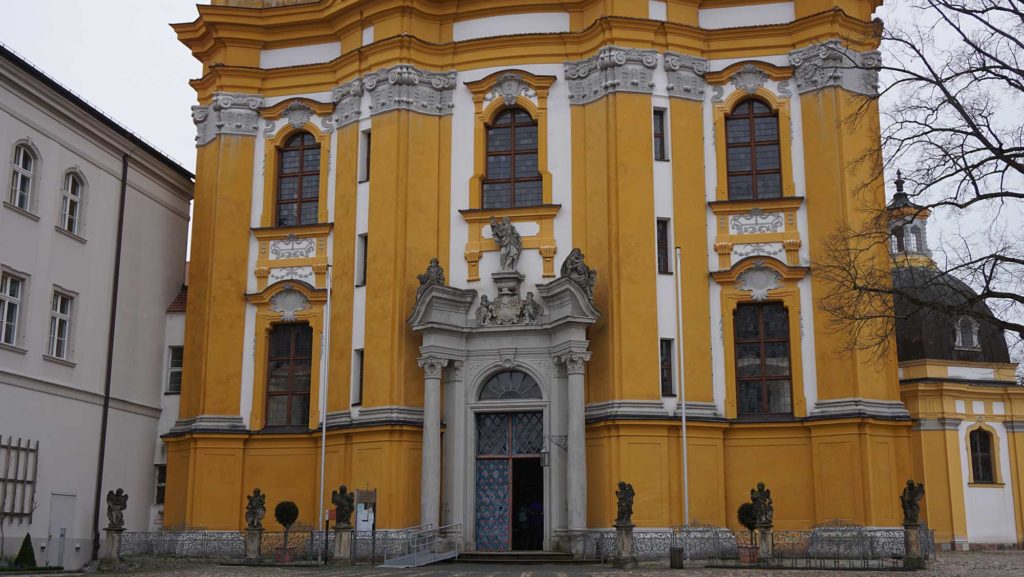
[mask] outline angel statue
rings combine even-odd
[[[920,506],[919,503],[924,495],[923,483],[915,483],[912,479],[906,482],[906,486],[901,494],[900,499],[904,515],[903,525],[915,525],[919,523]]]
[[[615,523],[615,527],[625,527],[632,526],[633,503],[635,495],[632,485],[621,480],[618,484],[618,489],[615,493],[617,498],[617,517]]]
[[[354,493],[348,491],[346,485],[341,485],[338,491],[332,491],[331,501],[336,506],[336,520],[337,526],[343,529],[348,529],[352,527],[350,519],[354,509]]]
[[[263,530],[262,521],[266,512],[266,507],[265,503],[266,497],[258,487],[251,496],[247,496],[248,503],[245,514],[248,530]]]
[[[125,511],[127,504],[128,496],[123,489],[119,488],[115,491],[108,491],[107,498],[107,515],[109,524],[107,529],[118,531],[124,530],[125,524],[123,512]]]

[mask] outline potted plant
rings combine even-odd
[[[745,563],[752,564],[757,562],[759,549],[756,543],[756,534],[755,532],[757,520],[754,509],[753,503],[748,502],[741,505],[737,511],[737,517],[740,524],[748,530],[750,537],[750,545],[738,545],[739,556],[741,563]]]
[[[296,504],[290,501],[281,501],[275,508],[274,514],[277,521],[284,529],[283,547],[278,552],[278,562],[291,562],[292,558],[288,545],[289,530],[298,518],[299,510]]]

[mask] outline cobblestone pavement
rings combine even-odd
[[[876,571],[787,570],[742,569],[688,569],[682,572],[668,569],[663,565],[648,565],[632,571],[621,571],[602,565],[517,566],[457,564],[442,564],[417,569],[387,570],[365,565],[350,567],[248,567],[224,566],[176,560],[129,561],[125,571],[117,574],[135,577],[265,577],[280,575],[286,577],[326,577],[330,576],[381,577],[602,577],[614,575],[628,575],[638,577],[663,577],[683,575],[706,577],[855,577],[907,575],[900,572]],[[999,552],[947,553],[930,563],[929,568],[915,574],[922,577],[1024,577],[1024,551]]]

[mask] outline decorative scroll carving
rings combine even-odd
[[[757,261],[754,266],[747,269],[737,277],[737,285],[740,290],[750,291],[752,300],[759,302],[767,299],[769,291],[777,289],[782,278],[779,272],[765,265],[763,261]]]
[[[312,266],[303,266],[301,267],[294,267],[274,268],[270,269],[267,282],[271,284],[285,280],[301,280],[312,285],[315,284],[314,274],[314,270]]]
[[[731,233],[741,235],[750,234],[783,232],[785,227],[783,213],[771,212],[765,212],[758,208],[754,208],[744,215],[733,215],[729,217],[729,228]]]
[[[878,95],[878,70],[881,64],[880,52],[876,51],[861,53],[848,49],[838,40],[831,40],[826,42],[805,47],[791,52],[789,59],[791,65],[795,67],[795,80],[797,92],[802,94],[832,86],[838,86],[852,92],[870,96]]]
[[[333,128],[340,128],[358,120],[361,112],[361,101],[364,91],[362,78],[357,78],[332,90],[332,100],[335,105],[335,111],[331,118]]]
[[[230,135],[255,136],[259,131],[259,111],[263,103],[263,98],[257,94],[219,92],[214,94],[213,101],[210,106],[193,106],[191,110],[194,123],[197,129],[196,146],[203,146],[221,134]]]
[[[284,289],[273,296],[270,300],[271,310],[281,314],[281,320],[285,322],[292,322],[296,320],[296,314],[308,308],[309,302],[307,298],[300,292],[290,287],[290,285],[285,285]]]
[[[569,85],[569,99],[571,104],[578,105],[595,101],[609,94],[617,92],[630,92],[653,93],[653,73],[658,61],[658,51],[606,46],[593,57],[580,61],[565,63],[565,76]]]
[[[300,238],[294,235],[290,235],[283,240],[276,240],[270,241],[270,260],[274,260],[298,258],[307,258],[315,256],[316,252],[316,241],[312,238]]]
[[[707,85],[703,75],[709,70],[707,60],[692,56],[670,52],[665,52],[663,66],[668,78],[667,89],[670,96],[697,101],[704,101],[707,89]]]
[[[789,98],[793,95],[790,86],[790,80],[780,80],[777,85],[777,90],[779,95],[784,98]]]
[[[403,109],[433,115],[441,116],[451,114],[454,106],[453,97],[456,81],[456,72],[439,73],[423,71],[411,65],[402,64],[370,74],[363,79],[363,84],[371,99],[371,116],[397,109]]]
[[[288,122],[291,127],[295,129],[301,128],[309,121],[312,116],[313,112],[308,106],[300,102],[293,102],[283,111],[282,115]]]
[[[731,248],[731,263],[733,264],[745,258],[756,255],[772,257],[785,262],[785,249],[782,242],[774,242],[770,243],[733,244]]]
[[[567,374],[582,374],[585,368],[585,364],[591,357],[591,352],[571,352],[557,356],[555,360],[557,364],[564,366]]]
[[[544,311],[543,307],[536,301],[533,292],[527,292],[525,300],[517,294],[500,294],[491,301],[487,295],[482,295],[476,313],[476,317],[481,326],[508,325],[528,325],[535,324]]]
[[[568,278],[580,287],[591,301],[593,301],[593,292],[596,281],[597,272],[586,265],[584,255],[578,248],[574,248],[563,263],[561,269],[561,276]]]
[[[417,364],[424,370],[424,375],[426,379],[440,379],[442,375],[444,367],[448,364],[449,360],[435,357],[424,357],[417,360]]]
[[[747,63],[734,73],[730,79],[730,83],[738,90],[743,90],[749,94],[756,92],[756,90],[764,85],[768,78],[766,73],[753,64]]]
[[[536,92],[527,84],[522,79],[521,75],[514,73],[506,73],[499,77],[492,88],[487,93],[484,97],[484,105],[488,104],[495,99],[499,97],[503,98],[505,105],[510,107],[515,105],[517,98],[521,95],[527,98],[536,98]]]
[[[712,86],[712,102],[719,103],[723,102],[724,96],[724,86]]]

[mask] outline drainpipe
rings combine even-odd
[[[122,167],[117,230],[110,310],[102,414],[98,453],[92,528],[93,537],[92,550],[92,560],[98,560],[100,541],[99,526],[106,443],[110,402],[115,331],[117,312],[120,267],[122,251],[123,230],[129,159],[129,153],[122,155]]]

